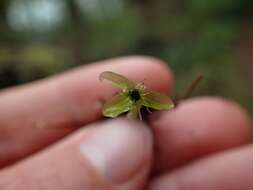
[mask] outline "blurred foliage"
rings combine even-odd
[[[176,93],[181,93],[199,73],[205,76],[204,82],[194,95],[217,95],[236,100],[245,106],[253,113],[252,94],[249,89],[249,85],[243,75],[241,64],[236,62],[234,58],[234,47],[238,38],[245,19],[249,18],[250,8],[253,4],[250,0],[172,0],[168,1],[158,0],[62,0],[0,0],[0,84],[2,88],[45,77],[79,65],[110,57],[134,54],[140,54],[156,56],[168,62],[177,75]]]

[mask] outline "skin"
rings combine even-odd
[[[245,111],[233,102],[216,97],[203,97],[186,100],[175,109],[171,111],[158,112],[151,114],[147,123],[122,118],[105,120],[101,114],[101,102],[115,94],[115,89],[99,82],[98,76],[102,71],[109,70],[123,74],[133,80],[141,81],[145,78],[145,84],[148,88],[165,93],[170,93],[173,85],[173,75],[169,68],[161,61],[154,58],[134,56],[108,60],[79,68],[54,77],[26,85],[3,90],[0,95],[0,190],[32,190],[36,189],[41,190],[51,189],[58,190],[77,190],[81,189],[104,190],[207,190],[220,189],[224,190],[253,189],[252,177],[253,173],[253,147],[250,143],[251,139],[251,124]]]

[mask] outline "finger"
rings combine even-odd
[[[143,123],[124,119],[115,119],[100,123],[94,124],[80,131],[47,150],[21,162],[14,166],[5,170],[0,173],[0,189],[6,189],[10,190],[14,189],[25,190],[39,189],[70,190],[81,190],[85,189],[100,190],[136,190],[141,188],[144,184],[150,167],[152,154],[152,137],[149,130]]]
[[[162,171],[180,166],[188,162],[211,153],[238,146],[250,142],[251,138],[251,129],[249,120],[245,112],[236,104],[220,98],[203,97],[185,101],[174,110],[164,113],[158,118],[151,120],[151,124],[155,135],[156,151],[156,168],[158,171]]]
[[[172,85],[172,75],[169,69],[159,60],[152,58],[136,56],[110,60],[83,67],[49,79],[19,87],[5,90],[0,95],[0,166],[14,161],[46,146],[56,140],[68,134],[71,130],[54,130],[56,129],[44,130],[35,127],[66,127],[81,126],[92,121],[96,120],[101,117],[101,99],[107,99],[115,91],[110,85],[102,84],[98,81],[98,76],[102,71],[109,70],[117,72],[126,75],[131,79],[141,81],[146,78],[145,83],[149,88],[164,92],[169,92]]]
[[[236,148],[236,150],[230,150],[210,157],[199,161],[195,163],[171,173],[156,179],[151,185],[150,190],[204,190],[212,190],[216,189],[227,190],[237,190],[241,189],[246,190],[252,190],[253,188],[252,174],[253,168],[252,162],[253,162],[253,145],[248,145],[241,148]]]
[[[114,89],[109,86],[101,83],[98,79],[99,74],[103,71],[110,70],[124,74],[133,80],[137,80],[141,81],[145,79],[145,83],[149,87],[159,91],[168,92],[170,89],[172,81],[172,75],[165,65],[156,59],[137,57],[128,57],[124,58],[108,60],[108,61],[101,62],[65,73],[56,77],[16,88],[7,89],[0,94],[0,116],[1,126],[8,127],[15,127],[20,126],[20,122],[27,127],[31,126],[32,127],[36,126],[40,127],[47,126],[54,127],[61,126],[82,125],[95,120],[101,116],[101,105],[100,101],[111,96]],[[16,119],[12,119],[14,115]]]

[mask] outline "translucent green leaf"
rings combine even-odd
[[[133,82],[129,80],[125,77],[119,74],[109,71],[104,71],[106,72],[102,72],[99,76],[100,81],[107,80],[111,82],[113,86],[123,89],[130,89],[134,88],[135,85],[134,82]]]
[[[162,110],[166,109],[166,110],[174,108],[174,104],[170,98],[164,94],[159,93],[157,92],[146,90],[142,97],[142,105],[144,105],[144,106],[158,110]]]
[[[122,113],[126,112],[130,110],[132,106],[132,102],[128,97],[123,94],[119,94],[113,97],[104,104],[103,109],[103,115],[107,117],[111,117],[114,118],[121,114]]]

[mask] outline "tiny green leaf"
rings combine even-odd
[[[107,80],[111,82],[113,86],[123,89],[133,88],[136,85],[131,81],[129,80],[125,77],[116,73],[109,71],[104,71],[106,72],[102,72],[99,76],[100,81]]]
[[[148,90],[146,90],[145,94],[143,96],[142,101],[144,106],[158,110],[170,109],[174,108],[174,104],[171,99],[167,96],[163,94],[156,92]]]
[[[120,92],[105,103],[102,111],[104,116],[114,118],[125,112],[129,111],[128,115],[132,118],[136,119],[137,118],[142,119],[140,112],[141,107],[144,106],[158,110],[168,110],[174,108],[174,104],[170,98],[164,94],[146,89],[143,83],[136,83],[119,74],[109,71],[105,71],[100,74],[99,78],[101,81],[106,80],[111,81],[112,85],[123,90]]]
[[[132,106],[132,103],[129,97],[125,96],[125,95],[121,93],[113,97],[106,102],[103,107],[103,115],[109,117],[115,118],[116,117],[122,113],[126,112],[130,110]]]

